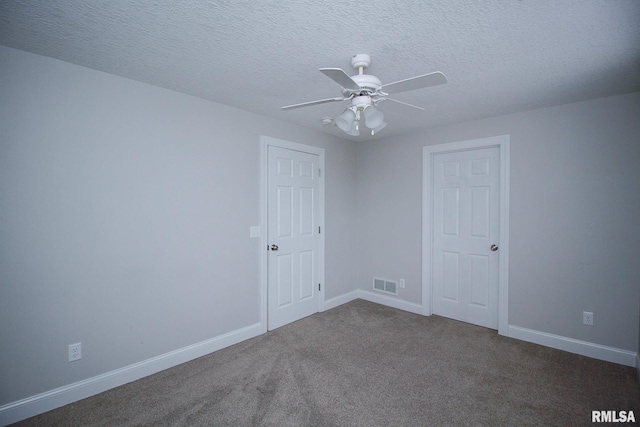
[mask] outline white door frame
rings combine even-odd
[[[321,231],[319,238],[319,266],[318,279],[321,283],[318,312],[324,311],[325,288],[325,186],[325,149],[260,135],[261,153],[261,218],[260,261],[261,265],[260,282],[260,320],[263,334],[267,332],[268,296],[268,253],[267,249],[268,241],[267,199],[268,193],[268,147],[272,146],[317,155],[319,160],[319,167],[322,172],[319,177],[319,224]]]
[[[509,244],[509,176],[510,158],[509,151],[510,135],[505,135],[499,136],[427,146],[423,147],[423,191],[422,234],[422,314],[427,315],[432,315],[432,244],[433,240],[431,210],[433,202],[433,160],[435,155],[452,152],[494,147],[498,147],[500,154],[500,236],[499,240],[498,305],[498,334],[503,335],[508,335],[508,302]]]

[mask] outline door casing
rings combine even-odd
[[[472,150],[480,148],[498,147],[500,154],[500,237],[499,241],[498,302],[498,334],[503,335],[508,335],[508,304],[509,238],[509,151],[510,139],[509,135],[503,135],[492,137],[434,145],[423,147],[423,191],[422,234],[422,315],[432,315],[432,246],[433,240],[431,210],[433,203],[433,157],[438,154]]]
[[[268,311],[268,253],[267,249],[268,241],[268,170],[268,147],[273,146],[317,155],[319,160],[319,167],[322,172],[319,181],[319,225],[321,229],[319,240],[318,279],[322,286],[319,293],[318,312],[324,311],[325,288],[325,183],[324,175],[325,167],[325,150],[321,148],[265,136],[260,136],[261,152],[261,216],[260,261],[261,265],[260,282],[260,319],[263,333],[267,332],[268,325],[267,321]]]

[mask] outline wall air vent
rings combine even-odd
[[[373,280],[373,289],[384,292],[393,294],[397,294],[397,282],[382,278],[374,277]]]

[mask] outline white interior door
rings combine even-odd
[[[320,178],[319,155],[273,146],[267,146],[267,163],[267,221],[268,225],[267,296],[267,317],[268,329],[271,330],[310,315],[319,311],[320,283],[319,279],[320,235]]]
[[[432,306],[432,313],[498,330],[498,314],[499,264],[498,247],[500,226],[500,151],[497,147],[437,154],[433,156],[432,225]]]

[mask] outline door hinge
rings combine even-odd
[[[319,292],[321,289],[321,285],[319,282],[318,287]]]
[[[317,176],[321,177],[321,169],[319,169],[319,175]]]
[[[321,226],[319,226],[318,229],[318,233],[321,234]]]

